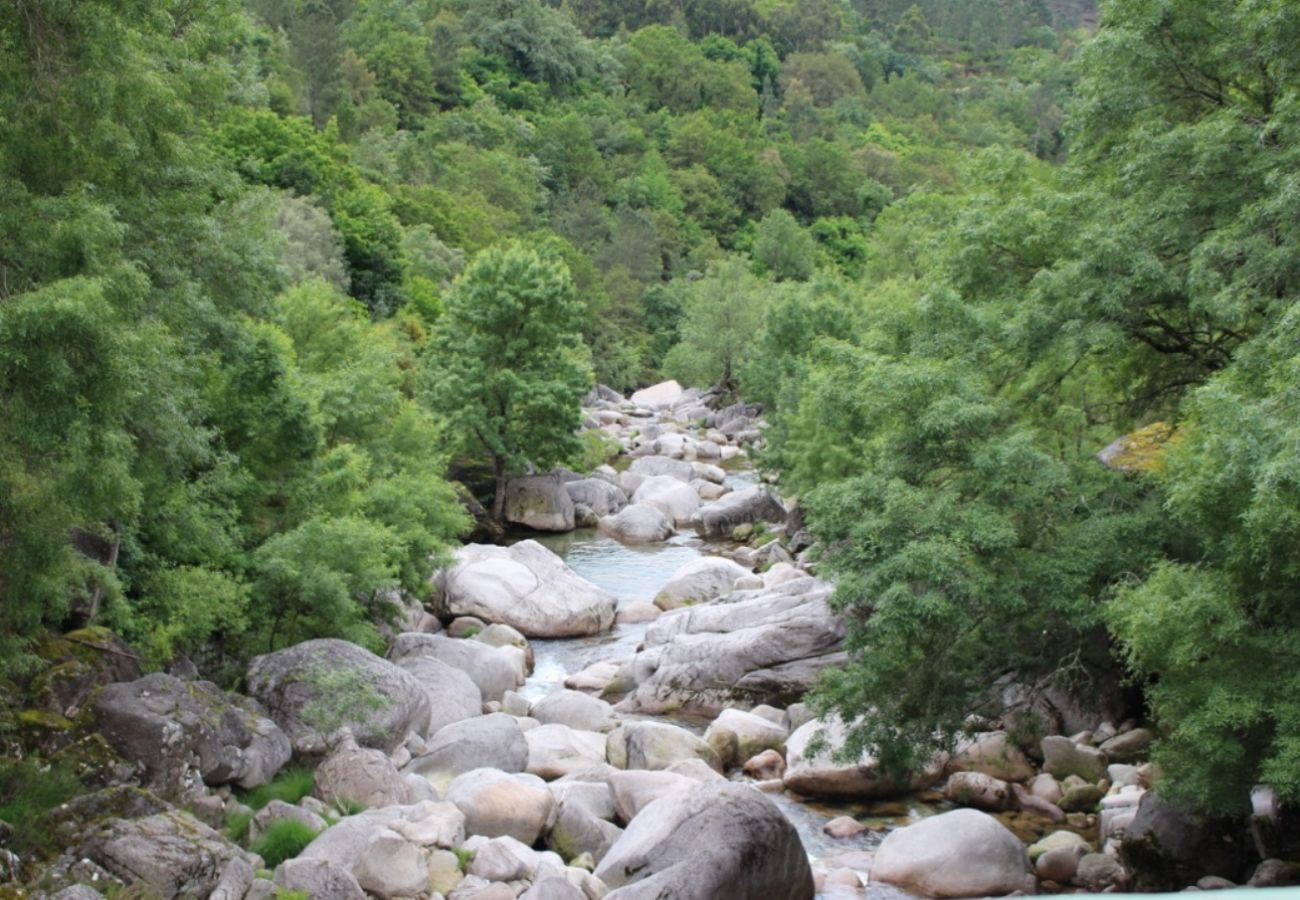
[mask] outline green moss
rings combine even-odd
[[[451,849],[457,858],[459,866],[462,872],[466,872],[470,863],[474,858],[475,854],[474,851],[463,848],[457,847]]]
[[[289,819],[273,822],[268,830],[253,843],[250,849],[262,857],[268,867],[274,868],[282,862],[297,856],[314,840],[318,832],[302,822]]]

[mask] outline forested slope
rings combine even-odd
[[[771,466],[803,501],[850,620],[855,664],[827,685],[825,698],[851,711],[876,709],[859,736],[901,755],[956,727],[994,679],[1011,672],[1029,679],[1123,658],[1165,729],[1164,757],[1185,791],[1206,806],[1231,807],[1261,778],[1293,797],[1300,788],[1294,393],[1299,12],[1284,0],[1228,5],[1178,0],[897,2],[882,0],[702,0],[548,3],[532,0],[21,1],[0,13],[0,656],[17,676],[46,629],[93,620],[119,628],[158,664],[184,652],[217,675],[252,653],[326,634],[373,643],[390,589],[422,590],[430,555],[453,545],[468,524],[446,476],[447,463],[525,462],[475,432],[449,371],[473,296],[512,259],[582,336],[567,347],[569,394],[595,379],[622,390],[666,376],[725,386],[773,408]],[[1137,428],[1140,437],[1108,468],[1094,454]],[[545,407],[551,424],[576,425],[576,398]],[[581,449],[557,437],[534,462],[551,463]]]

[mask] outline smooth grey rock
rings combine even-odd
[[[341,808],[349,804],[358,804],[367,808],[404,805],[414,801],[411,790],[390,757],[380,750],[359,748],[355,743],[347,742],[332,753],[315,770],[313,794],[324,802]]]
[[[437,574],[432,604],[440,616],[474,615],[485,621],[510,625],[526,637],[564,637],[595,634],[608,630],[613,624],[616,602],[614,597],[575,573],[559,557],[535,541],[526,540],[507,547],[471,544],[457,550],[455,565]]]
[[[368,844],[353,870],[353,875],[362,889],[368,894],[387,900],[403,897],[415,897],[427,891],[429,880],[428,860],[423,850],[394,832],[385,830],[379,832]]]
[[[1135,817],[1125,828],[1119,854],[1124,866],[1133,876],[1129,889],[1142,892],[1179,890],[1206,875],[1215,875],[1236,880],[1247,868],[1251,843],[1239,821],[1228,819],[1211,819],[1198,815],[1179,805],[1164,800],[1149,790],[1141,796]]]
[[[1100,748],[1110,761],[1118,763],[1136,763],[1146,760],[1155,737],[1154,731],[1144,728],[1136,728],[1117,735],[1102,743]]]
[[[643,809],[597,867],[595,876],[613,889],[606,900],[648,900],[652,898],[765,898],[769,900],[811,900],[815,890],[807,856],[795,829],[770,799],[747,785],[719,782],[695,785],[663,797]]]
[[[1098,782],[1106,776],[1107,757],[1103,752],[1093,747],[1077,745],[1068,738],[1060,736],[1044,737],[1041,743],[1044,760],[1043,771],[1060,779],[1070,775],[1076,775],[1089,782]]]
[[[961,809],[928,818],[890,833],[881,844],[876,855],[871,879],[891,884],[931,897],[1001,896],[1019,891],[1034,892],[1034,882],[1024,845],[994,818],[977,810]]]
[[[285,890],[306,892],[309,897],[333,900],[366,900],[366,896],[356,880],[349,872],[326,859],[300,857],[282,862],[275,872],[275,883]]]
[[[607,749],[607,735],[598,732],[577,730],[558,723],[540,725],[525,732],[524,736],[528,749],[527,771],[544,779],[551,780],[605,761]]]
[[[715,770],[721,771],[722,765],[717,753],[704,741],[684,728],[664,722],[642,721],[624,722],[608,736],[608,762],[617,768],[643,770],[662,770],[681,760],[690,759],[702,760]]]
[[[1088,853],[1079,860],[1074,877],[1074,882],[1092,892],[1097,893],[1122,885],[1126,881],[1124,869],[1118,860],[1109,855],[1101,853]]]
[[[609,732],[618,724],[612,706],[605,701],[582,692],[566,689],[554,693],[534,703],[531,709],[531,715],[543,724],[562,724],[581,731]]]
[[[736,526],[747,523],[768,522],[784,522],[789,512],[768,488],[760,485],[732,492],[713,502],[703,506],[691,517],[691,522],[702,537],[723,537],[729,535]]]
[[[538,853],[511,836],[501,836],[489,840],[476,850],[467,870],[467,874],[496,882],[508,882],[531,879],[539,866]]]
[[[749,574],[749,570],[727,558],[714,556],[704,556],[690,561],[677,569],[655,598],[656,605],[665,610],[707,602],[730,595],[737,580]]]
[[[400,659],[397,664],[412,675],[418,681],[425,692],[430,708],[429,724],[423,733],[429,735],[434,734],[447,725],[480,715],[482,710],[482,694],[478,686],[468,674],[431,656],[417,656]]]
[[[585,853],[589,854],[594,861],[599,862],[622,834],[622,829],[611,822],[599,817],[583,804],[578,803],[560,802],[555,822],[546,836],[546,846],[568,859],[574,859]]]
[[[647,505],[658,509],[676,524],[689,522],[700,506],[700,495],[687,483],[668,475],[650,476],[638,487],[631,499],[634,504]]]
[[[531,846],[551,827],[556,814],[556,801],[542,779],[526,774],[512,774],[493,769],[477,769],[458,776],[451,784],[446,792],[446,800],[456,805],[465,816],[468,833],[491,837],[509,835]]]
[[[454,639],[442,634],[404,633],[395,638],[389,652],[389,658],[399,662],[412,658],[430,657],[460,671],[469,677],[478,688],[483,702],[499,700],[505,692],[519,686],[517,666],[502,649],[469,639]]]
[[[665,409],[673,406],[683,399],[684,391],[681,385],[674,380],[668,380],[639,390],[633,393],[630,398],[630,402],[636,406],[654,409]]]
[[[234,783],[247,789],[268,782],[291,757],[289,739],[254,701],[224,692],[207,681],[186,681],[163,673],[154,673],[133,681],[107,684],[95,696],[91,708],[97,731],[123,759],[136,765],[142,784],[165,799],[176,800],[202,792],[202,785]]]
[[[334,639],[317,639],[252,659],[246,676],[251,695],[265,706],[271,716],[289,736],[295,753],[311,758],[325,755],[333,732],[340,726],[348,727],[360,745],[392,752],[406,740],[408,734],[427,728],[430,716],[428,697],[418,681],[408,672],[350,642]],[[343,696],[368,695],[366,700],[342,709],[335,684],[341,677],[354,681],[359,688]]]
[[[475,769],[490,768],[512,773],[525,771],[529,760],[529,745],[515,718],[502,712],[450,724],[429,739],[426,752],[408,764],[406,771],[416,773],[439,783],[446,783],[456,776]]]
[[[675,479],[683,483],[689,483],[695,476],[695,471],[691,463],[662,456],[645,456],[633,461],[629,467],[628,472],[646,479],[654,477],[667,476]]]
[[[601,518],[598,524],[600,531],[623,543],[632,544],[657,543],[665,540],[674,533],[674,525],[670,517],[658,508],[650,505],[633,503],[614,515]]]
[[[607,480],[593,477],[577,481],[566,482],[565,487],[575,505],[585,505],[598,517],[615,514],[628,505],[628,498],[621,488]]]
[[[770,749],[784,752],[788,733],[784,727],[758,715],[740,710],[726,709],[716,718],[705,732],[704,740],[718,755],[724,769],[736,767],[765,750]]]
[[[1007,782],[979,772],[955,772],[949,778],[945,787],[944,794],[947,799],[959,805],[994,812],[1006,810],[1012,806],[1013,796]]]
[[[506,521],[539,531],[567,532],[574,530],[575,520],[574,504],[561,478],[556,473],[512,478],[506,482],[503,512]]]

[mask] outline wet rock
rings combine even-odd
[[[649,805],[637,816],[597,868],[595,876],[613,889],[607,900],[638,900],[667,897],[762,897],[771,900],[812,900],[814,887],[807,856],[795,830],[771,799],[745,785],[722,782],[682,789]]]
[[[1235,880],[1247,867],[1246,853],[1249,843],[1240,825],[1233,821],[1206,819],[1176,804],[1163,800],[1150,791],[1142,795],[1135,818],[1124,830],[1124,839],[1120,847],[1120,858],[1126,868],[1134,874],[1130,888],[1137,891],[1178,890],[1206,875],[1217,875]]]
[[[252,659],[246,677],[251,695],[265,706],[271,718],[288,734],[295,753],[309,758],[322,756],[328,748],[330,737],[341,727],[348,726],[359,745],[392,752],[406,740],[407,735],[427,727],[431,715],[426,691],[412,674],[348,641],[321,638]],[[365,695],[366,701],[342,705],[337,684],[343,678],[353,687],[343,697]]]
[[[650,622],[658,618],[663,611],[652,603],[641,601],[635,601],[624,605],[616,613],[616,624],[630,624]]]
[[[746,776],[760,781],[766,781],[783,778],[786,767],[784,755],[776,750],[766,750],[746,761],[742,770]]]
[[[963,809],[934,816],[890,833],[880,845],[872,873],[872,878],[932,897],[1001,896],[1019,891],[1034,892],[1034,883],[1025,849],[1018,839],[995,819],[982,812]]]
[[[1124,869],[1118,860],[1109,855],[1100,853],[1089,853],[1079,860],[1073,882],[1092,892],[1098,893],[1124,884],[1126,879]]]
[[[828,836],[839,839],[854,837],[867,831],[867,827],[851,816],[839,816],[826,823],[822,829]]]
[[[1283,887],[1300,885],[1300,864],[1274,858],[1263,860],[1255,869],[1248,882],[1250,887]]]
[[[596,634],[607,630],[613,625],[615,601],[611,595],[575,573],[556,555],[535,541],[528,540],[506,547],[472,544],[457,550],[455,565],[439,573],[435,580],[436,589],[432,604],[439,615],[474,615],[488,622],[508,624],[527,637],[559,637]]]
[[[1098,805],[1104,796],[1104,792],[1096,785],[1090,784],[1074,785],[1067,790],[1057,805],[1066,813],[1087,812],[1095,811]]]

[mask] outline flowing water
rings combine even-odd
[[[709,549],[692,531],[682,532],[662,544],[627,546],[608,538],[589,528],[564,534],[528,535],[561,556],[575,572],[616,596],[620,607],[635,601],[651,601],[678,568]],[[786,794],[769,794],[797,830],[811,860],[835,869],[838,857],[846,856],[844,863],[857,869],[863,866],[852,855],[873,851],[888,830],[904,825],[934,811],[919,804],[846,805],[805,802]],[[645,634],[646,624],[624,624],[606,634],[581,638],[532,641],[536,669],[520,692],[534,702],[561,688],[566,677],[599,660],[631,656]],[[853,838],[833,839],[824,834],[821,827],[832,818],[846,814],[856,816],[873,830]],[[730,486],[738,489],[756,482],[751,472],[729,474]],[[882,897],[879,887],[873,886],[872,897]]]

